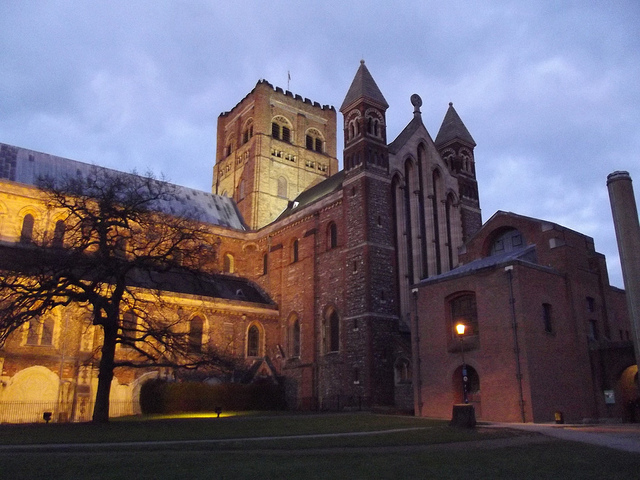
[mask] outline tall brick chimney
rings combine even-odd
[[[627,302],[632,328],[636,362],[640,362],[640,226],[631,177],[627,171],[616,171],[608,175],[607,182],[622,270]]]

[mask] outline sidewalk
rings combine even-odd
[[[602,446],[633,453],[640,453],[640,424],[595,424],[591,425],[579,424],[546,424],[493,423],[484,426],[491,428],[505,428],[533,432],[560,439],[585,443]]]

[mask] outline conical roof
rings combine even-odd
[[[477,145],[457,113],[453,106],[453,103],[449,103],[449,107],[443,120],[442,124],[434,142],[437,147],[456,139],[460,140],[475,147]]]
[[[378,104],[386,109],[389,106],[366,66],[364,60],[360,60],[360,66],[349,89],[340,109],[340,111],[348,107],[357,100],[363,97]]]

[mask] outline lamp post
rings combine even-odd
[[[464,344],[463,337],[466,329],[466,325],[462,323],[458,323],[455,328],[457,333],[460,340],[461,347],[462,367],[462,376],[463,396],[463,400],[464,404],[469,404],[468,395],[468,390],[467,386],[468,382],[468,378],[467,369],[464,356]]]

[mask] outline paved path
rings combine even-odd
[[[349,450],[372,453],[381,452],[441,451],[446,450],[466,450],[470,448],[489,449],[545,443],[552,442],[554,438],[591,444],[634,453],[640,453],[640,424],[600,425],[569,425],[539,424],[492,423],[480,425],[481,428],[519,430],[530,434],[502,438],[440,444],[370,447],[358,447]],[[108,450],[165,449],[190,446],[192,450],[209,450],[217,444],[253,441],[349,436],[385,434],[391,432],[410,431],[416,428],[401,429],[369,432],[357,432],[333,434],[301,435],[278,437],[260,437],[227,439],[133,442],[57,444],[0,445],[0,455],[31,451],[63,451],[86,455],[88,451],[93,452]],[[345,448],[319,448],[292,450],[264,450],[270,454],[315,453],[343,452]]]
[[[640,453],[640,424],[605,424],[591,425],[573,424],[569,425],[541,424],[491,423],[486,427],[491,428],[505,428],[538,433],[548,436],[564,440],[575,441],[613,448],[619,450],[636,453]]]

